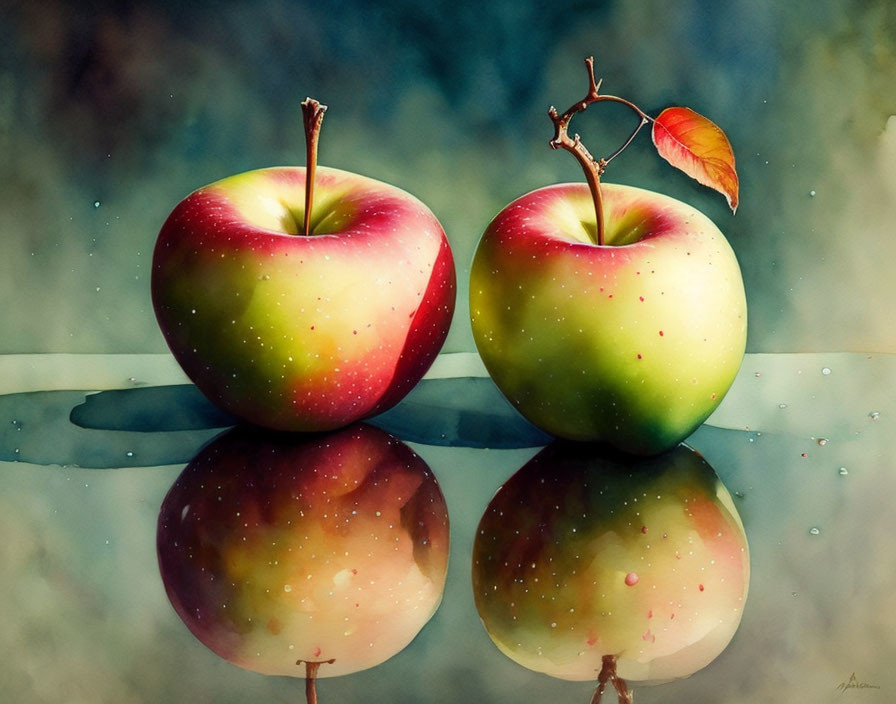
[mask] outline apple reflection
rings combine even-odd
[[[749,559],[745,530],[728,491],[703,457],[685,445],[653,458],[633,458],[591,445],[557,442],[543,450],[499,488],[480,521],[473,549],[473,585],[477,610],[492,640],[505,655],[529,669],[563,679],[599,681],[594,703],[608,684],[615,685],[621,702],[631,701],[625,681],[658,682],[687,676],[706,666],[724,650],[739,626],[748,591]]]
[[[169,599],[181,619],[202,643],[230,662],[256,672],[309,678],[308,701],[315,701],[313,678],[342,675],[375,666],[402,650],[431,618],[440,603],[445,583],[449,546],[448,513],[441,489],[424,461],[395,437],[362,423],[330,434],[279,434],[242,426],[222,434],[199,452],[172,486],[164,500],[158,520],[157,545],[160,572]]]

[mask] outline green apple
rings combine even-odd
[[[166,495],[158,519],[157,545],[161,577],[172,606],[193,634],[212,651],[238,666],[265,674],[304,677],[313,664],[310,678],[341,675],[373,667],[403,649],[425,625],[439,605],[444,588],[449,548],[448,512],[440,487],[424,461],[403,443],[384,432],[362,423],[327,434],[272,433],[242,425],[225,433],[201,450],[184,470]]]
[[[604,441],[631,453],[650,454],[670,449],[696,429],[721,402],[741,365],[746,343],[747,312],[743,281],[734,253],[717,227],[696,208],[664,195],[629,186],[601,184],[605,230],[602,245],[595,242],[595,212],[592,196],[586,184],[560,184],[533,191],[505,207],[488,226],[475,252],[470,279],[470,313],[475,342],[487,370],[506,397],[532,423],[556,436],[583,441]]]
[[[477,610],[492,640],[503,653],[524,667],[563,679],[585,681],[623,680],[656,683],[689,675],[706,666],[726,648],[741,621],[749,587],[749,556],[745,531],[729,493],[703,457],[684,445],[661,455],[641,459],[590,444],[557,442],[538,454],[499,489],[479,522],[473,550],[473,587]]]

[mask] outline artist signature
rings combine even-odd
[[[836,689],[842,693],[848,690],[873,689],[878,690],[882,688],[879,685],[871,684],[865,682],[859,681],[854,671],[850,676],[847,681],[841,682]]]

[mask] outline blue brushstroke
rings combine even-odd
[[[236,424],[238,420],[210,403],[193,384],[101,391],[45,391],[0,395],[0,461],[18,461],[36,464],[105,468],[142,467],[187,463],[203,445],[223,429]],[[423,380],[399,405],[367,421],[405,441],[442,446],[505,449],[545,446],[552,438],[529,423],[503,398],[491,379],[479,377]]]

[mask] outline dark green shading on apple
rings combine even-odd
[[[306,677],[307,702],[316,702],[315,679],[352,673],[378,665],[403,649],[426,624],[442,600],[449,550],[449,519],[444,497],[427,464],[408,447],[386,432],[361,423],[338,431],[324,434],[273,433],[246,426],[233,428],[211,442],[190,462],[165,496],[158,519],[157,546],[161,577],[173,608],[197,639],[221,657],[244,668],[265,674]]]
[[[492,640],[505,655],[529,669],[563,679],[599,682],[594,703],[609,683],[617,688],[620,703],[631,701],[625,681],[660,682],[687,676],[708,665],[728,644],[740,623],[749,586],[749,554],[743,526],[729,493],[707,461],[685,445],[651,458],[638,458],[589,444],[559,441],[542,450],[499,489],[480,520],[473,549],[473,587],[477,610]]]
[[[194,385],[173,385],[96,392],[74,391],[48,391],[0,395],[0,460],[28,462],[39,465],[74,465],[93,468],[114,468],[184,464],[219,430],[236,424],[238,420],[210,403]],[[423,380],[396,406],[368,422],[410,443],[502,449],[543,446],[552,438],[529,423],[508,404],[489,378],[467,377]]]

